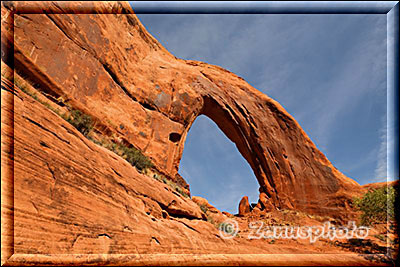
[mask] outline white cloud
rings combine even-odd
[[[375,181],[386,181],[387,179],[387,144],[388,146],[387,137],[387,124],[386,115],[382,120],[382,127],[379,132],[380,132],[380,141],[379,150],[376,156],[377,156],[377,164],[375,170]]]

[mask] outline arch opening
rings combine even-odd
[[[241,199],[245,195],[249,197],[249,202],[255,205],[258,201],[259,193],[259,185],[252,169],[250,165],[239,151],[237,146],[232,140],[232,132],[231,136],[227,136],[226,131],[233,131],[228,125],[226,121],[223,123],[217,119],[218,123],[214,120],[215,116],[206,112],[203,111],[195,120],[188,132],[179,168],[179,173],[183,176],[190,186],[192,196],[201,196],[208,200],[210,204],[214,206],[221,211],[227,211],[233,214],[238,213],[238,206]]]

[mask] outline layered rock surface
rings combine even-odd
[[[4,118],[13,117],[13,125],[5,119],[1,122],[3,133],[14,129],[14,138],[2,138],[2,163],[13,162],[13,176],[2,175],[2,185],[11,188],[13,203],[9,207],[2,201],[2,227],[8,230],[2,233],[2,240],[9,240],[2,248],[7,252],[2,255],[9,265],[41,264],[107,264],[111,263],[128,264],[210,264],[233,264],[239,262],[250,264],[266,264],[276,262],[283,264],[302,260],[306,263],[317,261],[311,256],[272,256],[267,254],[294,253],[319,253],[324,243],[319,243],[318,246],[300,247],[296,244],[285,242],[277,246],[267,246],[264,240],[248,240],[245,235],[234,239],[222,239],[216,223],[224,221],[227,217],[203,199],[198,197],[188,198],[176,193],[163,183],[140,173],[122,158],[110,151],[90,141],[71,125],[41,103],[17,88],[12,89],[12,85],[2,78],[2,86],[8,90],[2,90],[2,111]],[[319,258],[318,262],[333,264],[348,262],[369,264],[367,260],[351,255],[342,257]],[[206,205],[208,218],[214,218],[211,222],[206,219],[200,205]],[[240,227],[241,231],[246,229],[247,219],[242,219]],[[13,214],[11,223],[6,219],[9,212]],[[331,252],[344,253],[336,248],[330,248]],[[6,148],[13,146],[13,153]],[[6,100],[13,99],[13,105]],[[10,249],[12,257],[8,259]]]
[[[264,193],[272,204],[279,208],[292,208],[317,213],[335,213],[338,206],[348,199],[348,193],[359,189],[359,185],[339,172],[315,146],[298,124],[277,102],[253,88],[240,77],[219,67],[200,62],[180,60],[174,57],[149,34],[133,14],[26,14],[14,16],[15,32],[14,37],[16,70],[34,80],[44,92],[56,99],[60,99],[88,113],[100,123],[96,129],[104,134],[115,133],[128,143],[143,151],[156,165],[157,169],[175,181],[181,177],[177,175],[187,133],[196,118],[202,113],[213,120],[236,146],[253,170]],[[63,6],[57,5],[57,13],[64,13]],[[126,8],[121,8],[125,13],[130,10]]]
[[[2,4],[2,46],[11,48],[14,43],[14,62],[2,54],[2,65],[14,66],[15,70],[40,97],[61,109],[67,104],[83,111],[95,120],[95,133],[100,136],[112,136],[139,149],[152,160],[157,170],[176,183],[188,187],[178,171],[187,133],[197,117],[203,114],[213,120],[236,146],[253,170],[260,185],[260,199],[257,209],[267,211],[275,208],[300,210],[306,212],[340,217],[345,216],[352,196],[362,191],[358,184],[338,171],[316,147],[293,118],[277,102],[253,88],[240,77],[222,68],[197,61],[187,61],[175,58],[146,31],[127,3],[90,3],[92,10],[76,3],[36,3],[33,8],[30,2]],[[16,253],[98,253],[195,252],[266,252],[243,243],[236,243],[219,238],[215,227],[205,221],[204,214],[192,200],[174,192],[163,183],[140,173],[122,158],[90,141],[54,112],[20,90],[13,92],[5,77],[2,93],[7,97],[14,97],[14,102],[2,102],[2,138],[4,129],[14,129],[13,141],[10,134],[3,142],[2,157],[9,158],[1,164],[14,161],[14,208]],[[3,115],[14,116],[14,121],[3,120]],[[92,12],[117,14],[84,14]],[[16,14],[10,19],[14,11],[27,14]]]

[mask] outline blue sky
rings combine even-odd
[[[140,14],[138,17],[150,33],[156,38],[174,55],[183,59],[199,60],[225,68],[244,78],[252,86],[278,101],[299,123],[316,145],[338,169],[361,184],[386,180],[386,15],[280,15],[276,14],[254,15],[235,14],[230,15]],[[190,184],[192,194],[203,196],[219,209],[235,213],[241,197],[246,194],[253,203],[258,200],[258,186],[255,176],[247,163],[241,156],[233,143],[228,140],[212,121],[202,115],[195,122],[188,135],[179,172]]]

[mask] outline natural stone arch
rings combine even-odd
[[[28,70],[46,93],[57,99],[61,96],[73,106],[88,113],[104,128],[116,133],[125,142],[139,149],[152,160],[160,171],[173,179],[177,172],[187,132],[198,115],[204,114],[213,120],[237,146],[240,152],[252,168],[260,184],[261,190],[267,196],[262,198],[280,208],[294,208],[305,211],[334,215],[338,209],[345,208],[345,203],[351,201],[352,193],[361,190],[359,185],[339,172],[315,146],[292,116],[287,113],[280,104],[254,88],[238,76],[222,68],[204,63],[178,59],[171,54],[147,32],[135,15],[129,14],[121,17],[92,15],[84,16],[68,16],[68,24],[64,15],[53,14],[48,16],[37,16],[28,21],[16,15],[15,22],[21,25],[14,40],[15,60],[22,69]],[[48,39],[47,50],[35,48],[35,44],[40,44]],[[92,32],[104,24],[108,30]],[[12,38],[6,34],[7,39],[11,42]],[[60,50],[59,44],[64,44]]]
[[[201,75],[194,77],[191,85],[195,95],[200,95],[199,105],[194,105],[191,111],[189,123],[185,126],[179,146],[175,163],[178,168],[188,130],[199,115],[204,115],[213,120],[229,140],[235,143],[240,153],[249,164],[253,171],[260,186],[260,201],[264,202],[262,207],[273,206],[280,208],[298,209],[317,213],[332,212],[332,208],[340,202],[344,205],[343,201],[346,187],[353,187],[355,183],[340,173],[316,147],[293,118],[275,101],[252,88],[240,78],[230,72],[202,63],[190,63],[197,66]],[[328,208],[320,208],[324,205]]]
[[[255,155],[251,153],[251,145],[248,141],[248,137],[244,134],[239,125],[235,125],[235,122],[228,110],[221,107],[216,100],[208,96],[204,96],[202,100],[203,105],[200,111],[194,118],[185,130],[183,140],[180,146],[183,146],[189,131],[194,122],[199,116],[203,115],[214,122],[220,130],[224,133],[225,137],[234,143],[240,154],[246,161],[249,165],[253,171],[258,180],[259,184],[263,185],[263,180],[260,181],[258,178],[257,173],[260,174],[259,167],[255,162],[257,162]]]
[[[260,191],[265,193],[273,205],[280,206],[282,205],[276,195],[275,184],[271,185],[269,181],[273,181],[272,172],[269,167],[270,166],[265,159],[259,157],[260,153],[259,149],[260,145],[255,139],[255,133],[251,131],[248,131],[249,125],[246,125],[243,121],[245,114],[242,108],[240,112],[242,116],[240,116],[228,105],[222,103],[209,95],[202,96],[202,106],[199,112],[195,112],[190,122],[183,133],[179,145],[178,156],[180,161],[183,151],[187,135],[194,122],[199,116],[203,115],[212,120],[228,139],[234,143],[242,157],[247,161],[254,173],[260,186]],[[293,206],[290,202],[283,205],[283,207],[293,208]]]

